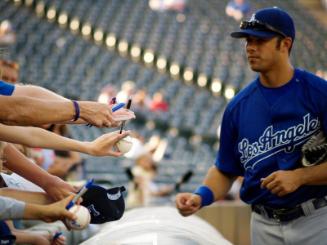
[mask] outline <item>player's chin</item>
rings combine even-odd
[[[250,62],[250,67],[252,71],[257,72],[262,72],[263,71],[262,67],[257,64],[251,64]]]

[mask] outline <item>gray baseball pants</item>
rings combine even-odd
[[[270,219],[254,212],[252,212],[251,223],[251,244],[254,245],[327,245],[327,206],[319,209],[312,210],[305,216],[300,217],[294,220],[287,222],[279,222],[273,219]]]

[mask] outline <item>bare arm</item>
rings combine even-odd
[[[74,107],[71,101],[49,101],[37,99],[29,97],[16,97],[0,96],[0,104],[3,105],[0,111],[0,121],[7,124],[16,125],[40,125],[50,123],[58,123],[64,121],[69,121],[74,117],[75,113]]]
[[[51,164],[47,170],[50,174],[63,178],[64,178],[72,167],[80,164],[82,160],[82,159],[79,153],[78,152],[70,151],[69,152],[69,156],[65,157],[62,157],[57,155],[55,156],[55,160],[53,164]]]
[[[69,101],[46,100],[33,98],[32,97],[0,96],[0,101],[2,108],[0,111],[0,122],[11,125],[34,125],[34,126],[51,123],[60,123],[69,121],[73,119],[75,115],[75,111],[73,103]],[[88,101],[79,101],[78,103],[80,111],[80,118],[93,125],[100,127],[115,127],[119,125],[121,120],[116,120],[116,116],[118,116],[118,111],[114,115],[111,111],[111,107],[107,105],[96,102]],[[129,110],[119,110],[119,117],[123,116],[125,121],[136,117],[133,112]]]
[[[327,162],[325,162],[325,163],[311,167],[301,168],[294,170],[295,174],[296,173],[299,178],[301,182],[301,185],[327,185]]]
[[[35,98],[47,100],[48,100],[69,101],[71,101],[70,100],[54,92],[42,87],[31,85],[15,85],[15,88],[13,92],[12,96],[34,97]]]
[[[55,162],[49,166],[48,170],[47,170],[50,174],[63,178],[67,175],[69,170],[73,165],[74,164],[70,162],[63,158],[58,160],[56,156]]]
[[[71,193],[76,191],[76,189],[64,181],[57,177],[51,175],[47,172],[35,164],[21,153],[13,146],[9,143],[4,150],[5,162],[5,166],[9,169],[28,180],[39,186],[44,189],[51,198],[55,200],[59,200],[65,197]]]
[[[203,184],[212,190],[214,197],[214,201],[218,200],[222,198],[227,194],[233,183],[235,179],[235,177],[228,176],[220,171],[216,166],[212,166],[208,171],[206,176],[203,182]],[[183,216],[187,216],[192,214],[198,211],[201,207],[202,198],[199,195],[191,193],[181,193],[176,196],[176,205],[179,211]]]
[[[221,199],[224,198],[230,189],[232,185],[236,178],[237,177],[232,177],[225,174],[219,170],[216,166],[212,166],[208,171],[206,176],[203,182],[203,185],[207,186],[213,191],[214,195],[214,200],[216,201]]]
[[[67,210],[66,211],[66,207],[71,200],[72,200],[74,196],[70,194],[70,196],[58,202],[47,205],[42,205],[26,203],[26,204],[23,217],[25,219],[37,219],[42,220],[46,222],[52,222],[58,220],[64,220],[65,218],[72,219],[76,219],[76,215],[75,215]]]
[[[46,235],[49,236],[51,235],[47,232],[45,234],[41,234],[37,231],[24,230],[14,229],[10,227],[11,232],[16,238],[15,242],[17,243],[15,244],[26,244],[37,245],[42,244],[46,245],[51,244],[52,239],[51,238],[49,238],[47,240]]]
[[[76,151],[88,154],[100,156],[119,156],[122,154],[113,150],[113,146],[121,139],[127,136],[129,132],[125,132],[121,134],[117,132],[108,133],[101,136],[95,140],[91,142],[83,142],[75,140],[65,137],[59,135],[40,128],[32,127],[7,126],[0,123],[0,140],[9,142],[22,144],[31,147],[35,147],[50,148],[58,150],[63,150]]]
[[[66,102],[70,102],[70,100],[52,91],[42,87],[33,85],[15,85],[15,88],[13,93],[12,96],[17,96],[28,97],[37,98],[39,99],[51,101],[51,100],[56,101]],[[86,124],[86,122],[82,119],[78,119],[77,121],[73,122],[69,120],[68,121],[64,120],[62,122],[72,123],[77,124]]]
[[[115,115],[111,111],[111,106],[110,106],[96,102],[88,101],[79,101],[80,113],[80,119],[74,122],[69,121],[73,118],[74,114],[71,117],[63,119],[59,122],[64,123],[89,123],[96,126],[101,127],[115,127],[119,125],[119,120],[115,120]],[[46,101],[71,103],[69,99],[66,98],[47,89],[38,86],[28,85],[16,85],[12,96],[23,96],[41,99]],[[131,117],[129,119],[136,117],[131,111],[121,111],[121,114]],[[58,121],[53,121],[54,124]]]
[[[52,132],[42,129],[43,128],[31,127],[9,126],[0,123],[0,139],[7,142],[16,143],[25,145],[29,147],[35,147],[50,148],[58,150],[72,150],[87,153],[88,150],[85,143],[61,136]]]
[[[37,192],[25,191],[15,189],[7,188],[0,188],[0,196],[4,196],[12,198],[18,200],[30,203],[41,204],[47,204],[51,203],[51,201],[48,197],[46,193]]]
[[[5,160],[5,166],[12,171],[41,187],[45,186],[48,179],[52,178],[53,177],[44,170],[35,164],[30,160],[26,157],[13,146],[9,144],[5,147],[4,152]]]
[[[62,220],[66,218],[76,220],[76,216],[72,213],[65,209],[67,205],[74,197],[74,195],[70,195],[70,196],[58,202],[46,205],[43,205],[27,203],[14,199],[0,196],[0,218],[3,219],[39,219],[48,222],[59,220]]]

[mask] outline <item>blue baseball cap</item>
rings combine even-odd
[[[119,220],[123,216],[125,209],[125,204],[124,199],[122,194],[125,190],[124,186],[107,189],[101,186],[96,185],[92,185],[83,196],[83,200],[81,204],[89,210],[91,217],[91,224],[101,224],[112,221]]]
[[[242,21],[240,25],[241,31],[231,33],[232,38],[244,38],[250,36],[269,39],[278,35],[285,37],[290,37],[294,42],[295,36],[295,28],[294,23],[292,17],[288,13],[277,7],[273,7],[269,8],[265,8],[259,10],[254,13],[249,21]]]

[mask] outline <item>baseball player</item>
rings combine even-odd
[[[245,176],[240,192],[241,199],[252,206],[251,230],[252,244],[258,245],[267,244],[327,244],[327,164],[323,163],[319,165],[303,168],[301,164],[301,147],[312,136],[320,132],[327,133],[327,82],[320,78],[304,70],[295,68],[291,65],[289,57],[295,37],[295,29],[293,21],[289,14],[278,8],[266,8],[256,12],[249,21],[241,22],[240,31],[232,33],[232,37],[245,39],[247,59],[252,70],[258,72],[259,77],[236,95],[228,105],[224,113],[221,128],[220,148],[218,152],[215,164],[209,169],[202,185],[193,193],[179,193],[176,198],[176,205],[182,215],[187,216],[225,196],[237,176]]]

